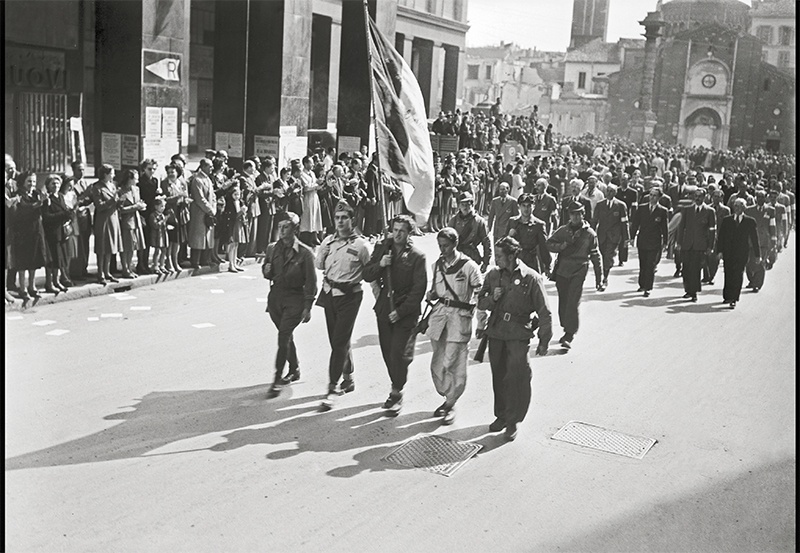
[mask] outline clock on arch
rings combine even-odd
[[[701,83],[705,88],[709,88],[709,89],[714,87],[716,83],[716,79],[714,75],[710,74],[706,74],[702,79]]]

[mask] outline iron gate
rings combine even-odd
[[[69,139],[69,121],[67,115],[67,95],[48,93],[18,93],[17,106],[17,145],[18,167],[39,172],[65,172],[68,165]]]

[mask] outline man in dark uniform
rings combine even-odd
[[[752,253],[755,262],[760,262],[761,253],[755,220],[751,217],[745,215],[746,202],[745,198],[736,198],[733,203],[734,214],[726,216],[719,225],[719,230],[715,249],[716,255],[724,259],[723,269],[724,273],[723,302],[728,304],[734,309],[739,298],[743,281],[743,275],[752,247]]]
[[[546,240],[545,223],[532,215],[532,206],[534,199],[531,194],[522,194],[518,201],[520,208],[520,215],[511,218],[509,222],[508,236],[512,237],[518,242],[521,249],[518,255],[518,259],[531,268],[538,272],[550,276],[551,256],[545,245]]]
[[[597,290],[602,292],[604,288],[602,284],[602,263],[599,251],[596,233],[584,219],[585,207],[581,204],[576,203],[570,208],[568,223],[556,230],[546,242],[547,250],[559,254],[552,273],[555,279],[559,300],[559,321],[565,333],[559,341],[565,349],[569,349],[579,326],[579,315],[578,311],[583,286],[588,270],[590,259],[593,266]]]
[[[497,432],[505,428],[505,439],[514,440],[517,434],[517,425],[523,421],[529,407],[531,396],[531,370],[528,356],[530,341],[536,328],[532,321],[532,314],[538,314],[538,338],[537,355],[546,355],[552,334],[552,319],[545,287],[542,276],[517,260],[520,249],[518,242],[509,236],[498,241],[496,255],[497,266],[489,271],[479,293],[478,308],[492,311],[485,332],[488,336],[488,346],[494,394],[494,412],[496,419],[489,427],[490,431]]]
[[[702,264],[704,257],[710,254],[714,246],[714,238],[716,230],[716,221],[715,210],[704,203],[706,192],[702,187],[696,187],[694,194],[694,205],[683,208],[681,212],[681,219],[677,229],[676,251],[680,251],[683,265],[682,275],[685,293],[684,298],[688,298],[693,302],[697,302],[697,295],[701,290],[701,278]]]
[[[544,178],[538,178],[534,185],[535,193],[532,197],[534,206],[532,214],[536,218],[544,222],[546,235],[550,234],[554,228],[558,227],[558,204],[555,198],[547,192],[548,186],[548,181]]]
[[[629,236],[627,209],[625,203],[616,198],[617,188],[614,184],[608,184],[606,190],[606,198],[598,203],[595,210],[593,225],[596,230],[603,266],[603,286],[607,287],[610,270],[614,263],[614,257],[620,244],[627,243]]]
[[[722,189],[717,189],[712,192],[712,203],[711,207],[715,210],[717,225],[714,243],[717,244],[721,221],[726,217],[731,214],[731,210],[723,203],[724,193]],[[715,252],[707,256],[705,264],[703,268],[703,278],[702,283],[713,285],[718,270],[720,257]]]
[[[427,277],[424,253],[413,245],[409,236],[415,227],[413,221],[408,215],[398,215],[392,221],[392,236],[377,244],[368,263],[363,269],[364,281],[379,283],[380,288],[374,309],[376,313],[380,346],[391,382],[391,391],[383,406],[389,416],[396,416],[402,407],[402,391],[407,381],[408,367],[413,359],[415,340],[414,328],[420,315],[420,305],[426,291]]]
[[[479,264],[483,273],[491,260],[491,242],[489,238],[486,221],[474,212],[474,196],[469,192],[463,192],[459,197],[459,212],[450,218],[448,225],[458,231],[459,239],[457,249]],[[479,252],[478,245],[481,245],[483,252]]]
[[[626,174],[619,183],[616,198],[625,203],[627,210],[629,219],[631,220],[639,202],[639,194],[637,190],[628,186],[629,179]],[[619,251],[619,266],[623,266],[628,260],[628,241],[625,241],[620,244]]]
[[[491,200],[488,216],[488,227],[492,232],[494,238],[498,239],[506,235],[510,218],[519,214],[518,201],[509,195],[510,186],[506,183],[501,183],[498,185],[499,195]]]
[[[301,323],[307,323],[310,319],[312,306],[317,292],[314,256],[310,248],[300,242],[296,235],[300,221],[296,214],[290,212],[278,225],[279,240],[268,246],[262,270],[263,276],[272,282],[269,294],[267,311],[278,330],[278,346],[275,364],[275,377],[267,397],[273,398],[278,396],[283,386],[299,379],[300,375],[296,349],[293,339],[293,331]],[[290,372],[283,378],[283,370],[288,360]]]
[[[765,261],[772,249],[776,248],[777,241],[775,213],[774,208],[766,203],[766,192],[759,189],[756,193],[756,205],[747,207],[745,211],[747,215],[755,219],[760,249],[760,256],[752,254],[746,268],[748,283],[747,287],[757,292],[763,287],[766,269]]]
[[[653,186],[649,192],[649,202],[640,204],[635,211],[632,221],[630,236],[632,242],[638,232],[638,240],[637,244],[640,269],[638,281],[639,285],[639,291],[644,291],[644,297],[649,297],[653,286],[655,270],[660,258],[660,253],[668,238],[668,211],[659,201],[662,195],[661,187]]]

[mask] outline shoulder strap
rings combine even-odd
[[[441,259],[437,260],[436,266],[442,276],[443,282],[448,292],[453,295],[453,300],[460,301],[459,296],[455,292],[447,281],[445,272],[443,269],[443,263]],[[435,282],[435,275],[434,280]]]

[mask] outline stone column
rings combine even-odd
[[[455,111],[457,95],[459,72],[459,50],[458,46],[447,44],[442,44],[445,52],[443,83],[441,109],[444,111]]]
[[[648,12],[647,17],[639,23],[645,27],[645,35],[646,40],[644,65],[638,111],[637,109],[632,115],[628,139],[641,144],[652,139],[657,120],[653,108],[653,87],[656,56],[661,27],[665,25],[659,11]]]
[[[186,54],[188,38],[185,20],[189,18],[190,0],[173,0],[169,2],[154,0],[143,0],[139,2],[100,1],[96,3],[97,54],[95,164],[110,161],[102,159],[102,133],[119,135],[122,148],[119,166],[123,168],[136,168],[143,158],[154,157],[162,168],[169,160],[170,156],[181,151],[181,134],[189,82],[188,60]]]

